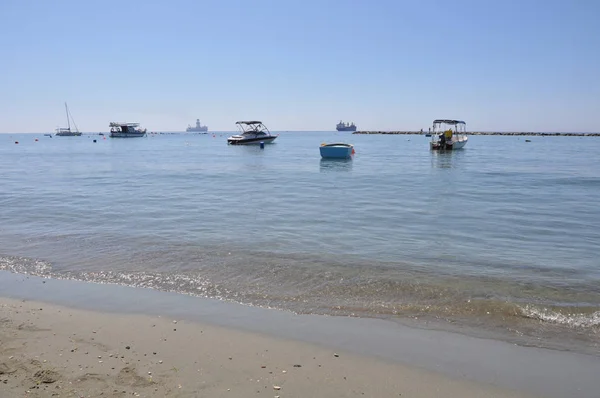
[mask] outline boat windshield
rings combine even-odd
[[[139,123],[129,123],[111,122],[109,125],[110,129],[111,128],[110,132],[145,132],[146,130],[147,129],[143,129],[143,130],[139,128]]]

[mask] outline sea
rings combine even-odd
[[[114,139],[92,133],[78,137],[48,137],[41,134],[0,134],[0,271],[160,290],[304,314],[387,319],[420,328],[433,328],[521,344],[600,355],[600,137],[471,136],[465,149],[452,152],[432,152],[424,135],[356,135],[344,132],[280,132],[275,143],[263,146],[228,146],[228,131],[207,134],[159,133],[142,138]],[[318,147],[324,142],[354,143],[356,154],[349,160],[321,160]]]

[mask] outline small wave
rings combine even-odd
[[[52,270],[52,267],[50,263],[40,260],[30,258],[9,256],[5,257],[1,255],[0,260],[0,270],[3,270],[23,274],[28,274],[36,276],[46,276],[50,274]]]
[[[202,271],[177,273],[169,273],[145,271],[133,272],[105,271],[76,271],[56,272],[50,263],[39,259],[11,256],[0,256],[0,269],[16,273],[61,279],[71,279],[89,282],[116,284],[134,287],[148,288],[272,308],[291,310],[300,313],[373,317],[386,316],[431,316],[445,318],[474,318],[499,319],[509,323],[511,318],[523,318],[573,329],[596,330],[600,325],[600,312],[596,306],[543,308],[532,304],[524,305],[518,304],[511,300],[499,300],[488,296],[476,298],[468,286],[440,285],[432,281],[415,283],[403,281],[382,280],[340,279],[337,274],[327,278],[320,276],[319,283],[306,277],[304,284],[296,283],[293,291],[279,279],[271,280],[262,283],[256,279],[236,281],[230,275],[214,278]],[[465,300],[463,294],[466,288],[472,297]],[[298,278],[289,278],[286,273],[284,280],[298,280]]]
[[[596,311],[588,314],[582,313],[574,313],[576,314],[569,313],[565,314],[559,311],[556,311],[545,308],[537,308],[532,306],[521,307],[521,313],[526,318],[539,320],[545,322],[563,325],[573,328],[585,328],[600,327],[600,311]]]

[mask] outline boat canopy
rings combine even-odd
[[[446,119],[436,119],[433,123],[433,129],[429,131],[433,141],[439,140],[438,134],[441,132],[446,132],[454,130],[453,134],[466,135],[466,122],[460,120]]]
[[[239,121],[235,123],[237,124],[239,130],[244,134],[258,134],[262,133],[267,135],[271,135],[268,129],[261,121]]]
[[[463,121],[458,120],[442,119],[437,119],[432,123],[437,124],[441,124],[443,123],[452,125],[465,124],[467,124]]]
[[[109,127],[119,127],[123,126],[134,127],[138,127],[139,125],[139,123],[126,123],[110,122]]]

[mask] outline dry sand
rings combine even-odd
[[[525,397],[530,395],[498,389],[492,386],[448,378],[432,372],[341,352],[301,342],[281,340],[272,337],[191,322],[140,315],[119,315],[77,310],[36,302],[0,298],[0,397],[122,397],[129,396],[152,397],[381,397]]]

